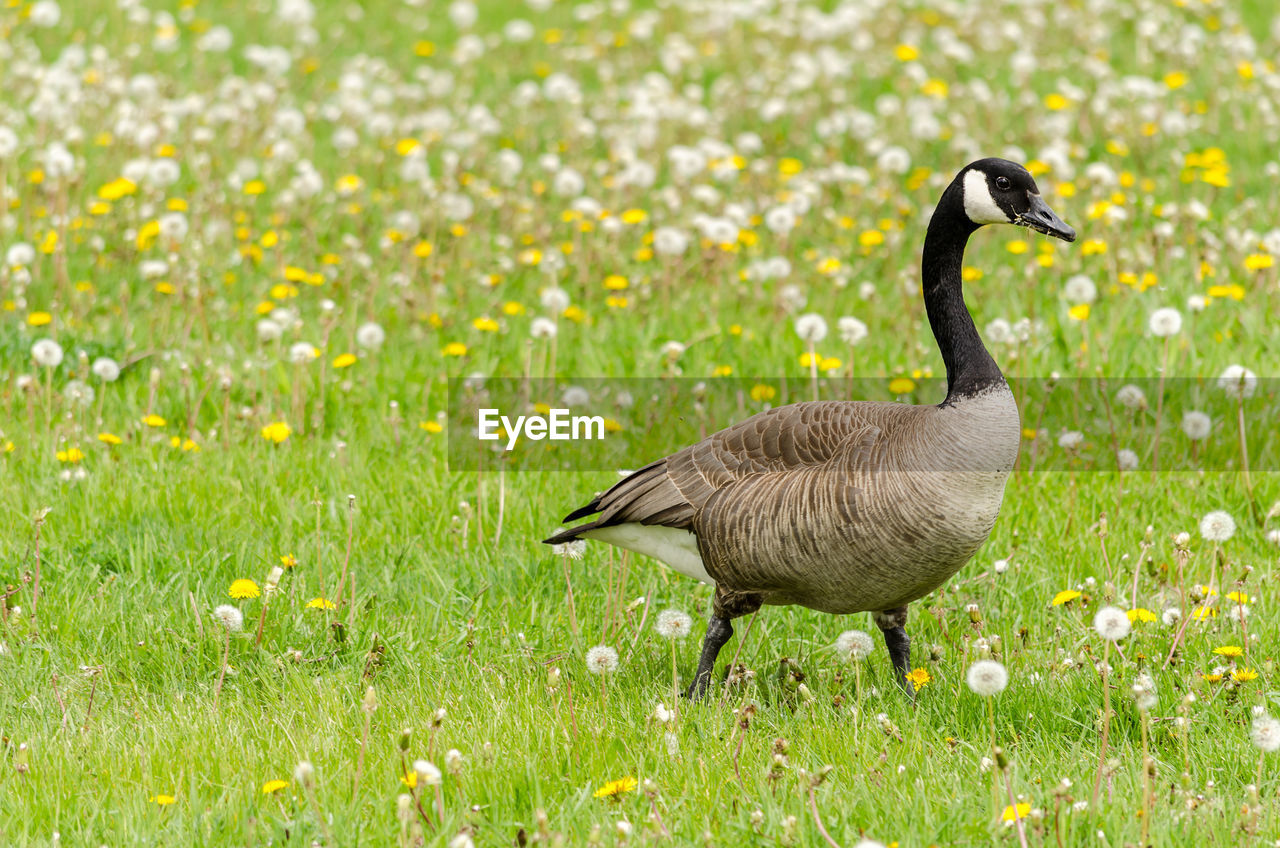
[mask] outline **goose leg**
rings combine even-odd
[[[875,622],[882,632],[898,682],[914,700],[915,688],[906,676],[910,670],[910,639],[905,630],[905,625],[907,618],[907,606],[891,610],[874,613]]]
[[[700,700],[709,689],[717,657],[723,646],[733,635],[731,620],[757,611],[762,605],[764,598],[758,594],[728,590],[718,587],[713,602],[713,614],[708,624],[695,676],[684,696],[691,700]]]
[[[691,700],[700,700],[709,688],[717,657],[724,644],[733,636],[733,630],[730,619],[713,615],[709,620],[695,676],[684,696]]]

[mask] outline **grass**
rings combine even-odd
[[[28,243],[0,269],[0,578],[0,842],[13,845],[474,844],[821,844],[820,821],[836,844],[1017,844],[1008,791],[1023,801],[1027,844],[1140,843],[1214,845],[1280,837],[1275,771],[1249,742],[1251,711],[1275,701],[1275,515],[1274,381],[1263,380],[1248,419],[1254,472],[1252,497],[1240,474],[1235,425],[1211,381],[1233,362],[1269,377],[1279,348],[1273,168],[1280,118],[1264,107],[1276,71],[1240,45],[1249,32],[1261,57],[1275,54],[1266,4],[1196,4],[1147,10],[1155,34],[1140,37],[1124,9],[1007,7],[999,35],[976,9],[888,8],[863,25],[871,44],[805,42],[785,8],[731,21],[700,7],[646,4],[581,20],[569,5],[483,4],[475,30],[498,37],[479,58],[441,10],[318,3],[312,41],[265,3],[233,15],[215,4],[170,5],[172,17],[133,21],[113,3],[64,4],[56,27],[37,28],[29,5],[0,10],[12,73],[0,119],[19,144],[0,164],[8,205],[2,247]],[[1155,308],[1178,307],[1185,322],[1170,344],[1169,389],[1161,455],[1176,471],[1114,471],[1112,437],[1149,462],[1152,407],[1115,429],[1083,402],[1026,439],[1023,455],[1047,458],[1013,475],[991,540],[949,584],[912,606],[913,663],[929,676],[914,706],[896,690],[880,644],[856,677],[832,646],[840,632],[872,622],[769,607],[725,649],[754,674],[709,704],[683,705],[670,723],[671,649],[651,625],[669,607],[694,615],[694,635],[676,644],[682,686],[693,670],[711,591],[647,561],[595,545],[567,565],[537,541],[594,491],[702,425],[643,415],[621,422],[634,454],[576,472],[477,473],[446,461],[466,432],[448,415],[449,381],[471,376],[625,380],[648,389],[731,379],[805,395],[810,374],[792,321],[806,311],[827,317],[823,391],[910,379],[906,399],[929,402],[938,361],[918,297],[918,257],[928,209],[974,147],[985,155],[1021,147],[1051,206],[1082,233],[1071,247],[1008,229],[981,231],[970,244],[968,298],[978,328],[1028,318],[1024,340],[991,347],[1011,378],[1140,381],[1153,405],[1165,345],[1146,330]],[[1110,603],[1154,612],[1114,649],[1107,770],[1098,803],[1086,807],[1097,772],[1102,705],[1094,611]],[[1196,528],[1215,509],[1235,517],[1219,585],[1252,595],[1247,638],[1224,600],[1203,605],[1190,593],[1209,581],[1216,551]],[[1012,682],[994,701],[995,735],[1009,766],[994,796],[987,704],[964,685],[967,666],[986,650],[1006,665]],[[1155,678],[1153,807],[1144,815],[1141,721],[1129,689],[1144,669]],[[884,94],[932,115],[946,131],[931,140],[900,115],[829,132],[824,120],[860,123]],[[433,789],[416,786],[424,812],[396,813],[407,765],[421,758],[445,769],[438,813]],[[734,244],[698,243],[694,218],[738,203],[747,217]],[[560,72],[581,83],[569,102],[512,99],[517,86]],[[569,293],[554,345],[529,334],[550,283]],[[231,581],[266,577],[291,558],[254,641],[264,598],[230,599]],[[1191,400],[1215,411],[1211,439],[1192,452],[1177,423]],[[750,217],[807,192],[811,206],[785,236]],[[707,140],[710,175],[673,176],[666,150]],[[245,612],[218,695],[225,639],[212,609],[229,602]],[[683,257],[653,257],[648,236],[661,225],[695,235]],[[606,217],[555,191],[560,166],[576,168]],[[258,69],[243,51],[251,43],[286,46],[292,59],[282,75]],[[39,83],[70,44],[87,49],[52,77],[77,96],[41,100]],[[1168,608],[1223,610],[1189,626],[1170,664],[1177,629],[1159,620]],[[597,643],[618,649],[620,670],[602,682],[582,662]],[[129,162],[174,159],[178,182],[156,186]],[[184,205],[187,234],[148,236],[147,224]],[[290,147],[322,174],[317,194],[303,197]],[[866,321],[869,337],[851,348],[834,331],[842,314]],[[805,83],[809,57],[828,47],[845,65]],[[630,151],[657,171],[651,187],[621,178]],[[30,353],[37,339],[57,339],[66,356],[46,369]],[[234,48],[218,54],[196,44],[214,25],[228,26]],[[903,145],[912,161],[903,174],[876,163],[884,145]],[[1083,273],[1098,291],[1084,318],[1067,280]],[[59,140],[75,155],[73,174],[59,178],[46,151]],[[534,39],[514,44],[501,34],[514,17],[534,21]],[[124,365],[120,380],[104,384],[89,368],[102,355]],[[1064,429],[1082,430],[1087,450],[1068,458],[1056,442]],[[280,340],[259,340],[258,321],[282,307]],[[1205,37],[1194,58],[1173,48],[1189,25]],[[707,427],[741,418],[733,404],[707,407]],[[843,161],[867,175],[825,183],[823,170]],[[403,161],[425,153],[431,180],[404,176]],[[505,180],[496,152],[519,151],[522,172]],[[792,266],[782,279],[762,274],[761,262],[782,255]],[[1152,87],[1120,96],[1113,80],[1142,76]],[[367,321],[386,330],[381,346],[357,341]],[[139,178],[115,198],[101,189],[128,172]],[[333,142],[338,126],[359,130],[349,152]],[[76,379],[95,391],[85,405],[66,395]],[[314,790],[293,775],[300,760],[315,766]],[[290,363],[289,347],[304,341],[318,356]],[[596,790],[631,776],[637,785],[602,798]],[[1191,533],[1181,578],[1176,533]],[[613,226],[626,209],[645,210],[644,221]],[[262,433],[275,421],[290,427],[279,444]],[[1012,67],[1021,46],[1035,67]]]

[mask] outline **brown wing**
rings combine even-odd
[[[641,468],[565,518],[566,523],[598,513],[601,517],[590,523],[563,530],[546,541],[554,545],[574,539],[585,530],[625,523],[655,524],[690,529],[695,515],[717,491],[753,474],[801,469],[824,464],[853,441],[861,445],[875,439],[894,411],[912,408],[897,404],[825,401],[793,404],[769,410],[707,437],[703,441]]]

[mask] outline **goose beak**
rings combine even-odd
[[[1039,232],[1070,242],[1076,239],[1076,231],[1059,218],[1045,203],[1039,194],[1029,194],[1030,209],[1020,215],[1016,223],[1029,227]]]

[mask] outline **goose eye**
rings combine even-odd
[[[998,176],[995,181],[997,188],[1001,190],[1008,190],[1011,186],[1010,180],[1004,176]]]

